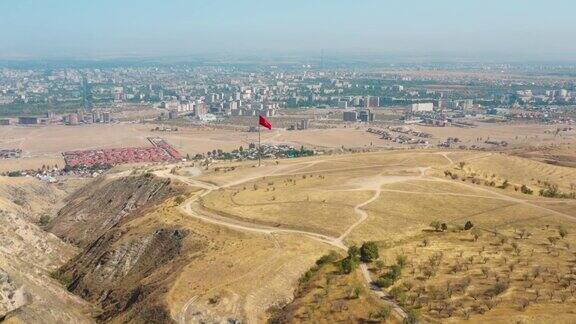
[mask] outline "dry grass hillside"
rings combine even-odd
[[[340,273],[337,264],[340,255],[328,254],[317,261],[317,265],[308,271],[300,278],[298,286],[294,293],[294,298],[290,303],[271,308],[269,322],[277,324],[282,323],[333,323],[337,322],[354,323],[377,322],[400,323],[399,319],[394,316],[390,307],[371,292],[365,283],[361,273],[357,271],[347,274]],[[324,261],[333,258],[337,260]]]
[[[573,309],[576,304],[576,200],[570,197],[573,169],[500,153],[463,151],[407,150],[324,156],[264,162],[263,167],[255,167],[253,162],[219,162],[206,168],[190,163],[113,171],[71,195],[49,227],[52,232],[81,249],[53,275],[72,292],[99,307],[94,319],[101,322],[218,322],[237,321],[263,323],[402,321],[403,316],[418,314],[421,322],[549,322],[570,323],[576,321]],[[318,259],[334,250],[340,258],[351,245],[357,245],[372,240],[380,250],[379,257],[344,274],[341,261],[316,264]],[[48,268],[57,267],[73,255],[54,247]],[[43,210],[30,205],[29,210]]]
[[[573,236],[576,217],[576,199],[540,196],[536,188],[547,188],[545,182],[555,184],[563,191],[570,192],[575,170],[498,153],[474,152],[392,151],[388,152],[298,159],[253,169],[248,165],[217,165],[199,176],[181,175],[193,182],[200,180],[211,190],[189,205],[188,212],[206,221],[243,230],[264,228],[272,232],[292,232],[320,240],[319,234],[335,243],[356,244],[374,240],[381,249],[382,259],[369,265],[371,276],[375,281],[389,279],[387,275],[399,255],[407,257],[401,272],[392,284],[387,281],[383,291],[406,309],[416,309],[424,321],[462,320],[508,322],[510,316],[519,321],[538,322],[550,320],[548,308],[562,313],[556,317],[562,322],[574,321],[570,309],[576,302],[573,290],[575,260]],[[308,295],[297,292],[295,301],[282,316],[284,322],[301,316],[306,303],[313,303],[315,293]],[[525,183],[534,187],[534,194],[521,193],[520,187]],[[352,285],[354,280],[337,277],[340,286]],[[335,316],[329,306],[322,315]],[[438,232],[430,224],[445,224]],[[468,220],[473,225],[473,229],[463,229]],[[307,316],[320,316],[306,310]]]
[[[193,199],[200,193],[197,187],[182,191],[182,184],[177,181],[146,175],[113,177],[98,184],[96,188],[79,192],[71,198],[69,204],[53,223],[65,222],[63,218],[77,213],[69,207],[74,206],[79,211],[86,211],[94,201],[106,202],[127,188],[132,190],[127,196],[150,197],[150,193],[158,193],[158,198],[145,200],[120,219],[116,217],[125,205],[112,203],[110,207],[104,208],[89,226],[97,228],[108,221],[117,221],[104,233],[86,245],[78,255],[59,270],[57,276],[70,290],[100,307],[102,311],[96,316],[97,321],[116,322],[194,322],[203,320],[235,318],[239,319],[256,318],[280,300],[290,300],[291,290],[299,276],[321,255],[327,251],[327,247],[312,240],[293,235],[280,235],[264,236],[257,234],[240,232],[200,221],[186,215],[179,207],[186,195]],[[69,240],[76,241],[75,234],[84,239],[84,230],[76,231],[74,220],[79,227],[85,226],[81,220],[72,218],[65,221],[71,228]],[[266,284],[253,285],[254,281]]]
[[[114,174],[101,178],[70,196],[65,207],[61,209],[57,216],[49,225],[49,229],[66,241],[74,242],[83,249],[77,255],[54,274],[68,289],[102,308],[96,318],[103,321],[126,319],[126,320],[163,322],[170,319],[159,297],[165,287],[163,281],[173,274],[178,272],[171,261],[179,255],[184,239],[189,233],[177,227],[158,222],[157,216],[167,213],[170,199],[186,193],[188,189],[168,179],[159,179],[150,174],[135,176],[118,177]],[[135,222],[140,222],[137,226],[133,226]]]
[[[52,215],[56,210],[61,202],[67,194],[66,187],[52,184],[48,184],[29,177],[0,177],[0,209],[17,212],[31,221],[38,221],[43,214]]]
[[[51,272],[55,270],[73,257],[76,252],[75,248],[61,241],[55,236],[42,230],[37,223],[42,216],[49,218],[60,202],[65,193],[54,185],[46,184],[31,178],[0,178],[0,249],[0,318],[4,318],[7,322],[74,322],[78,323],[91,322],[90,316],[92,309],[90,305],[63,289],[56,280],[50,277]]]

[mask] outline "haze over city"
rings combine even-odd
[[[512,0],[462,1],[449,0],[437,1],[418,0],[396,1],[362,0],[356,1],[308,0],[278,1],[251,0],[241,1],[228,0],[160,1],[138,0],[118,1],[61,1],[5,0],[0,2],[0,40],[0,59],[75,57],[84,59],[101,58],[200,55],[286,54],[317,55],[322,48],[327,55],[355,54],[404,55],[439,58],[452,57],[516,60],[536,59],[547,60],[575,60],[576,43],[570,41],[576,33],[573,14],[576,10],[576,2],[567,0],[539,1]]]
[[[353,0],[73,0],[0,0],[0,322],[14,324],[125,324],[247,324],[370,323],[397,324],[478,323],[555,324],[576,323],[576,25],[574,0]]]

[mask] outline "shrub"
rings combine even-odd
[[[499,186],[500,189],[505,189],[510,185],[508,181],[509,180],[504,180],[504,183],[503,181],[502,185]]]
[[[307,283],[311,279],[318,269],[317,267],[312,267],[312,268],[308,270],[299,278],[299,282],[302,284],[303,283]]]
[[[375,263],[376,268],[381,271],[386,266],[384,261],[380,260],[377,260]]]
[[[548,185],[546,189],[541,189],[540,191],[540,195],[544,197],[554,198],[559,196],[559,192],[558,187],[557,185]]]
[[[407,297],[405,292],[399,287],[395,287],[391,289],[389,293],[393,298],[395,300],[401,304],[404,304],[406,301]]]
[[[525,194],[531,194],[529,195],[533,194],[533,190],[526,186],[527,185],[522,185],[520,189],[521,192]]]
[[[176,205],[180,205],[180,204],[184,203],[185,199],[185,197],[181,195],[180,195],[175,198],[175,203]]]
[[[10,177],[19,177],[23,176],[22,172],[20,171],[11,171],[7,173],[7,176]]]
[[[567,236],[568,232],[564,226],[560,226],[558,230],[560,237],[563,239]]]
[[[397,255],[396,258],[396,264],[402,268],[406,265],[407,261],[407,257],[404,255]]]
[[[395,281],[389,278],[384,275],[385,276],[381,276],[374,281],[374,284],[380,288],[387,288],[393,285]]]
[[[464,230],[469,230],[473,227],[474,227],[473,223],[471,221],[467,221],[464,226]]]
[[[485,295],[492,297],[495,296],[499,295],[505,292],[509,287],[509,283],[504,281],[500,281],[496,283],[492,287],[486,290]]]
[[[361,287],[357,286],[355,286],[350,295],[350,298],[353,299],[358,299],[362,291]]]
[[[26,205],[26,201],[20,198],[15,198],[12,202],[17,205],[21,206],[25,206]]]
[[[348,256],[341,261],[340,260],[339,266],[340,272],[343,274],[348,274],[355,270],[359,265],[359,262],[357,258]]]
[[[441,224],[442,224],[441,222],[436,220],[437,221],[433,221],[430,225],[430,226],[435,229],[434,230],[438,232],[441,228]]]
[[[374,242],[370,241],[366,242],[361,246],[360,251],[360,257],[363,262],[371,262],[379,258],[379,251],[377,246]]]
[[[395,281],[396,280],[400,277],[401,273],[401,266],[397,265],[392,265],[386,275],[389,279],[390,278]]]
[[[471,233],[474,239],[474,241],[477,241],[479,237],[480,237],[482,233],[481,232],[478,228],[475,228],[471,230]]]
[[[50,272],[50,276],[58,281],[65,286],[69,286],[72,281],[72,277],[69,275],[59,271],[57,270],[51,273]]]
[[[328,254],[323,256],[316,261],[316,265],[321,266],[325,264],[331,263],[336,261],[338,258],[338,254],[334,251],[332,251]]]
[[[50,216],[47,214],[43,214],[40,218],[38,222],[39,225],[41,226],[45,226],[49,224],[50,220]]]
[[[387,306],[384,306],[380,309],[374,313],[372,315],[373,318],[382,320],[386,321],[390,317],[392,310],[390,306],[386,305]]]
[[[419,314],[417,310],[413,309],[411,309],[407,311],[407,315],[405,319],[404,317],[403,324],[416,324],[418,321]]]
[[[348,256],[353,257],[358,257],[360,254],[360,249],[355,245],[353,245],[348,248]]]

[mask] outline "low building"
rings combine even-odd
[[[411,105],[411,112],[415,113],[416,112],[432,112],[434,107],[433,104],[434,103],[416,103]]]
[[[374,120],[374,113],[373,113],[368,109],[364,109],[366,110],[361,110],[358,114],[358,119],[363,122],[373,122]]]
[[[380,105],[380,98],[376,96],[368,96],[365,100],[365,107],[368,108],[375,107],[379,107]]]
[[[78,114],[74,113],[72,113],[68,115],[68,124],[71,125],[78,125],[79,123],[79,118]]]
[[[345,111],[347,112],[343,112],[343,121],[350,122],[356,122],[358,118],[358,113],[355,111]]]
[[[18,123],[22,125],[35,125],[39,123],[38,118],[39,117],[19,117],[18,119]]]
[[[111,113],[109,112],[103,112],[102,115],[102,122],[105,123],[110,123],[111,121]]]

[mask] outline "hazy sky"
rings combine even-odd
[[[576,59],[576,1],[572,0],[271,0],[25,0],[0,0],[0,57],[80,57],[184,55],[216,52],[228,54],[263,51],[283,53],[288,52],[305,52],[318,53],[322,47],[325,51],[391,53],[408,52],[424,55],[435,53],[474,55],[478,53],[496,53],[504,56]]]

